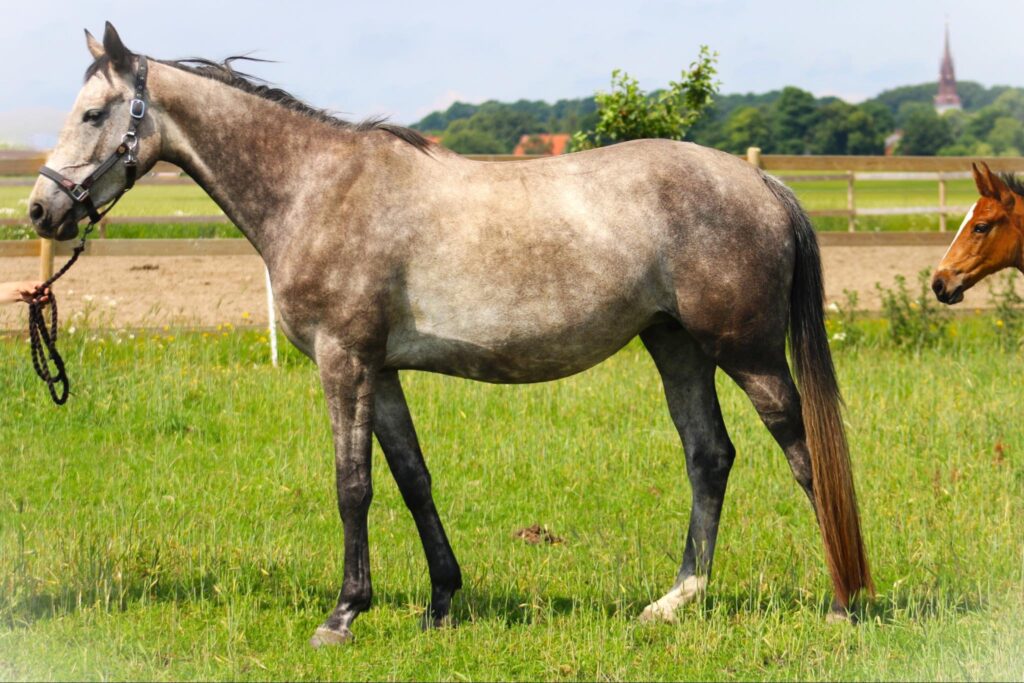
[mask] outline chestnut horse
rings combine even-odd
[[[815,508],[838,606],[844,609],[857,591],[871,588],[841,412],[841,401],[825,330],[820,258],[814,230],[792,193],[779,182],[734,156],[688,143],[648,139],[551,159],[514,163],[474,162],[428,142],[415,131],[374,121],[352,125],[233,71],[228,63],[156,61],[129,51],[109,23],[102,44],[86,34],[94,60],[65,127],[30,198],[30,216],[41,236],[72,239],[82,218],[108,203],[160,159],[177,164],[203,187],[250,240],[267,265],[286,335],[317,364],[333,428],[338,505],[344,533],[343,581],[337,606],[312,638],[315,646],[349,641],[352,621],[371,603],[367,516],[371,500],[371,438],[375,434],[423,541],[432,589],[428,623],[443,623],[462,576],[434,504],[429,476],[399,380],[399,369],[419,369],[490,382],[523,383],[558,379],[591,368],[639,334],[660,372],[672,419],[683,442],[692,493],[691,517],[680,570],[671,591],[644,609],[643,618],[672,620],[676,609],[704,589],[710,573],[726,484],[736,453],[724,425],[715,388],[716,368],[722,368],[747,393]],[[788,331],[803,401],[793,381],[785,354]]]
[[[973,175],[980,197],[968,211],[953,240],[941,260],[933,277],[932,288],[939,301],[952,305],[962,301],[965,291],[987,276],[1008,267],[1024,270],[1024,181],[1011,174],[994,174],[984,162],[972,165]]]

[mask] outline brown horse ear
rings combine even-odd
[[[134,56],[124,45],[112,24],[108,21],[105,26],[105,31],[103,41],[103,45],[106,55],[110,58],[111,62],[117,70],[124,72],[130,72],[132,67],[132,60]]]
[[[1012,211],[1015,204],[1015,195],[1005,181],[997,174],[991,172],[986,166],[989,178],[988,179],[994,193],[993,198],[1001,202],[1007,211]]]
[[[88,51],[89,50],[94,59],[98,59],[104,55],[105,53],[103,46],[91,33],[88,29],[84,29]]]
[[[991,172],[988,167],[984,162],[980,162],[980,169],[978,164],[972,163],[972,170],[976,186],[981,196],[994,199],[998,198],[990,182]]]

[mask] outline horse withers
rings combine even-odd
[[[1011,266],[1024,271],[1024,181],[1011,174],[996,174],[984,162],[972,165],[973,175],[980,197],[970,208],[933,276],[932,288],[939,301],[951,305],[961,302],[965,292],[987,276]]]
[[[317,364],[333,428],[338,506],[344,532],[344,570],[338,604],[312,638],[315,646],[349,641],[352,621],[372,602],[366,517],[371,499],[371,435],[375,435],[422,538],[432,588],[428,624],[442,625],[463,578],[433,501],[430,479],[399,379],[399,369],[424,370],[490,382],[523,383],[560,379],[602,362],[639,334],[661,374],[670,414],[683,442],[692,495],[689,528],[679,572],[671,591],[645,608],[642,618],[673,620],[677,608],[702,592],[710,575],[726,484],[735,456],[719,407],[714,378],[720,367],[743,388],[782,450],[817,514],[838,608],[845,609],[858,590],[872,587],[863,545],[838,388],[825,332],[820,258],[815,233],[792,193],[776,180],[731,155],[687,143],[648,139],[556,158],[514,163],[477,163],[430,143],[414,131],[378,121],[350,124],[237,73],[228,62],[152,60],[129,51],[108,23],[102,44],[86,34],[93,62],[64,129],[30,198],[30,215],[40,235],[70,240],[88,209],[74,198],[78,186],[115,153],[131,125],[134,161],[141,175],[160,159],[176,164],[205,189],[256,248],[267,266],[287,337]],[[129,180],[126,164],[115,163],[87,188],[96,207],[119,195]],[[803,399],[798,393],[785,358],[788,331]]]

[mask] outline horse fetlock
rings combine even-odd
[[[674,623],[677,618],[676,613],[679,608],[692,601],[707,588],[707,577],[690,576],[662,597],[647,606],[640,615],[639,620],[644,623],[655,622],[663,622]]]
[[[453,629],[457,626],[454,619],[446,609],[443,615],[436,614],[432,605],[424,615],[421,626],[424,631],[448,629]]]

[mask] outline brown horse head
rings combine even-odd
[[[972,165],[974,179],[981,197],[970,209],[946,253],[939,264],[932,281],[932,288],[939,300],[947,304],[956,304],[962,300],[964,292],[986,276],[1008,267],[1022,268],[1022,250],[1024,246],[1024,197],[1019,196],[1023,185],[1011,176],[993,174],[986,164]]]

